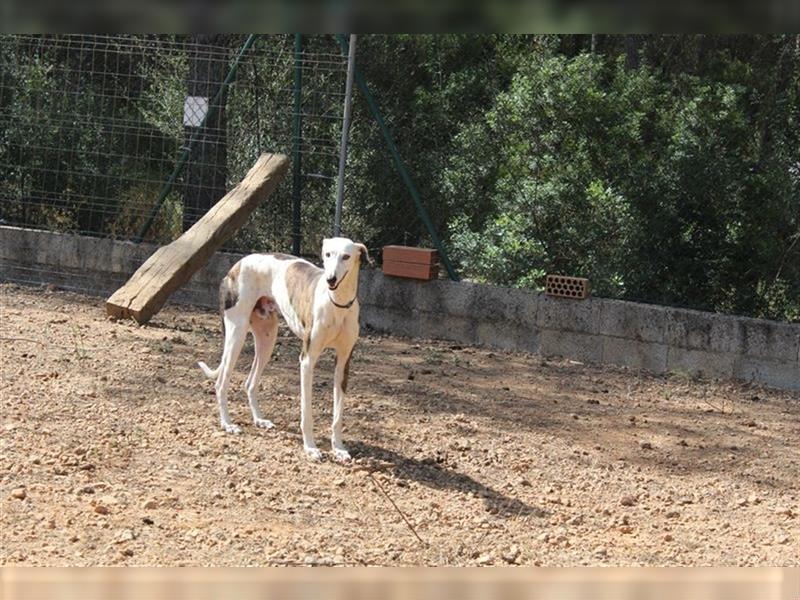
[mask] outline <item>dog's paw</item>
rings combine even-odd
[[[255,418],[254,421],[254,426],[266,429],[270,429],[274,428],[274,423],[268,419],[262,418]]]
[[[351,460],[351,456],[349,452],[343,445],[340,444],[332,447],[332,451],[334,458],[338,461],[343,462],[347,462]]]
[[[322,460],[323,456],[321,451],[317,447],[313,446],[305,446],[304,450],[308,458],[313,461],[318,462]]]
[[[242,428],[232,423],[221,423],[222,427],[226,432],[234,434],[242,434]]]

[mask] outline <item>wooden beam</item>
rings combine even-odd
[[[190,280],[193,274],[203,266],[215,251],[241,227],[258,204],[272,193],[288,170],[289,159],[283,154],[263,154],[241,182],[213,206],[206,214],[181,236],[169,244],[158,249],[106,303],[107,314],[117,318],[133,318],[140,324],[148,321],[164,304],[170,295]]]

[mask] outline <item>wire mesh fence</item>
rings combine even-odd
[[[306,37],[300,54],[294,52],[294,35],[248,37],[228,34],[181,36],[116,35],[0,35],[0,220],[5,224],[129,240],[164,242],[175,238],[238,182],[262,152],[298,153],[303,205],[301,254],[316,254],[318,237],[329,232],[333,207],[346,62],[332,40],[324,36]],[[268,202],[263,204],[225,249],[239,251],[291,250],[292,235],[292,173]],[[296,99],[295,74],[304,82]],[[295,117],[299,117],[301,128],[295,133]]]

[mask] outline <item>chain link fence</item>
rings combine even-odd
[[[177,237],[241,179],[262,151],[298,154],[299,178],[290,173],[277,192],[261,206],[226,248],[233,251],[286,251],[292,249],[292,194],[302,193],[303,210],[301,214],[302,254],[316,254],[320,237],[329,233],[333,208],[346,67],[346,62],[331,36],[306,36],[298,54],[293,35],[248,36],[240,35],[0,35],[0,220],[3,224],[127,240],[163,243]],[[299,138],[294,132],[299,118]]]

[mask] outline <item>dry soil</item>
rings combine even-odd
[[[550,565],[800,565],[800,395],[727,382],[698,381],[676,374],[665,376],[428,341],[412,341],[364,332],[354,356],[345,411],[345,439],[355,459],[350,464],[309,462],[303,453],[298,428],[298,342],[285,331],[261,382],[261,405],[277,427],[268,431],[252,426],[242,385],[253,352],[249,341],[240,363],[231,400],[232,415],[245,431],[239,436],[220,431],[212,382],[203,378],[195,363],[199,358],[216,365],[221,345],[218,314],[185,307],[168,307],[147,326],[106,320],[101,299],[55,291],[2,285],[0,343],[2,355],[2,443],[0,447],[0,563],[31,565]],[[318,443],[326,451],[331,414],[332,357],[317,366],[314,398]]]

